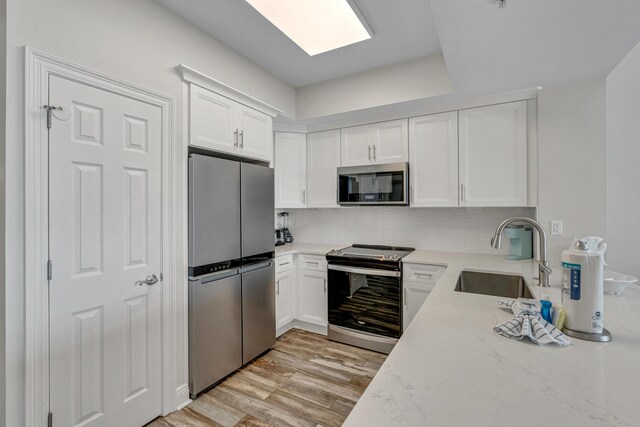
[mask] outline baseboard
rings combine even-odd
[[[276,337],[278,337],[285,333],[294,327],[294,322],[292,319],[292,321],[281,327],[276,330]]]
[[[297,319],[293,321],[293,327],[294,327],[308,331],[326,336],[328,335],[328,326],[326,325],[323,326],[303,321]]]
[[[180,410],[192,402],[189,396],[189,391],[188,384],[185,384],[177,388],[176,393],[176,410]]]

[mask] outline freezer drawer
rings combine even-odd
[[[189,387],[191,396],[195,395],[231,373],[243,364],[242,351],[242,289],[241,276],[237,271],[227,272],[206,279],[190,280],[189,287]]]
[[[275,251],[274,232],[274,180],[273,169],[257,165],[241,163],[241,171],[242,231],[242,257],[246,258]]]
[[[273,261],[260,264],[243,269],[242,280],[242,293],[243,343],[243,364],[247,363],[270,348],[275,344],[276,332],[275,307],[275,267]]]

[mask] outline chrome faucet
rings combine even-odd
[[[547,259],[546,248],[546,234],[541,224],[532,219],[524,217],[514,217],[505,220],[497,228],[494,236],[491,241],[491,246],[495,249],[500,249],[501,247],[502,235],[505,228],[512,223],[525,223],[530,225],[538,231],[539,237],[539,260],[537,261],[539,266],[539,286],[544,287],[550,287],[550,275],[552,272]]]

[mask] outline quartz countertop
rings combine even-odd
[[[309,243],[300,243],[295,242],[287,244],[281,246],[277,246],[275,252],[277,257],[290,254],[302,253],[316,255],[324,255],[333,249],[337,249],[349,246],[348,244],[338,245],[319,244]]]
[[[573,344],[567,347],[539,346],[527,341],[517,341],[500,336],[492,330],[493,326],[512,317],[510,313],[496,307],[496,297],[455,292],[454,288],[461,270],[516,273],[523,275],[536,295],[537,264],[533,261],[509,261],[498,255],[487,255],[422,251],[418,250],[404,258],[403,262],[437,264],[447,266],[430,295],[345,422],[345,426],[535,426],[547,424],[562,426],[636,426],[640,424],[640,361],[640,287],[629,287],[622,296],[605,296],[605,327],[614,335],[611,343],[596,343],[572,339]],[[555,271],[551,278],[553,300],[558,303],[560,295],[560,271]]]

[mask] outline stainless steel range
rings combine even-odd
[[[402,270],[401,259],[411,253],[414,248],[356,244],[350,247],[331,251],[326,256],[328,263],[328,295],[329,339],[389,354],[402,333]]]

